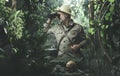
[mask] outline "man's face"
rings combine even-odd
[[[61,22],[65,22],[67,19],[67,14],[63,12],[56,12],[61,16],[59,17]]]

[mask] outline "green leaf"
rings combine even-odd
[[[105,28],[106,29],[110,26],[108,25],[106,25]]]
[[[113,0],[109,0],[111,3],[115,1]]]
[[[94,23],[91,19],[89,23],[91,25],[93,25]]]
[[[102,24],[101,29],[104,29],[105,25],[103,25]]]
[[[105,17],[106,21],[107,19],[108,21],[111,14],[109,13],[107,13]]]
[[[92,35],[95,33],[95,29],[93,28],[89,28],[88,32]]]
[[[104,32],[102,30],[100,33],[101,38],[102,37],[104,37]]]
[[[114,8],[114,6],[113,4],[110,8],[110,12],[113,12]]]
[[[12,49],[16,54],[18,51],[18,49],[16,48],[12,48]]]

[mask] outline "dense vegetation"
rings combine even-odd
[[[48,59],[46,62],[46,56],[48,56],[48,52],[44,51],[43,45],[45,42],[47,38],[47,34],[43,31],[43,25],[46,21],[47,19],[47,15],[51,12],[53,12],[55,8],[66,2],[58,0],[8,0],[10,1],[4,0],[0,0],[0,74],[3,76],[9,76],[7,75],[16,76],[49,76],[50,72],[53,67],[54,66],[49,64]],[[70,0],[71,4],[70,3],[72,10],[73,18],[75,21],[83,26],[86,34],[87,39],[87,43],[86,47],[83,51],[84,55],[85,55],[87,67],[89,65],[87,73],[90,76],[119,76],[120,74],[120,51],[119,53],[120,47],[120,9],[120,1],[118,0]]]

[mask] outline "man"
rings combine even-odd
[[[80,53],[80,48],[83,46],[86,41],[85,39],[85,35],[83,29],[81,25],[74,23],[72,19],[71,18],[71,10],[69,6],[67,5],[62,5],[58,10],[57,8],[57,12],[54,14],[56,17],[50,18],[48,20],[45,26],[45,29],[46,27],[48,31],[46,32],[49,33],[53,33],[57,41],[58,57],[61,58],[66,61],[66,63],[72,60],[72,61],[76,62],[79,61],[82,56],[81,51]],[[49,26],[52,20],[53,19],[57,17],[58,18],[59,18],[59,24],[54,26],[48,30],[48,26]]]

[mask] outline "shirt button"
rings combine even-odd
[[[62,41],[65,43],[67,40]]]

